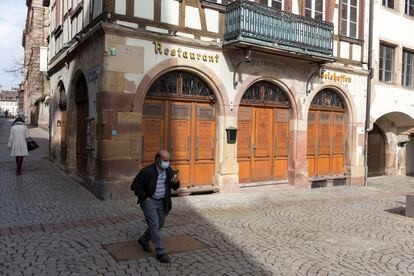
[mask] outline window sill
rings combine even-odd
[[[414,21],[414,16],[409,15],[404,13],[403,16],[403,18]]]
[[[359,39],[346,36],[342,35],[339,35],[339,40],[342,41],[351,43],[361,45],[361,47],[364,43],[364,40],[363,39]]]

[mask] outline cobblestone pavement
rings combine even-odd
[[[9,122],[0,121],[0,241],[0,275],[414,275],[414,219],[399,215],[404,206],[406,192],[414,191],[414,178],[404,177],[370,179],[369,187],[352,187],[346,186],[308,190],[302,189],[281,189],[277,186],[242,188],[238,194],[226,195],[215,194],[172,198],[174,207],[162,232],[163,236],[187,234],[209,245],[205,249],[172,255],[172,265],[161,265],[152,257],[129,261],[117,262],[102,248],[102,244],[135,239],[145,228],[142,214],[135,204],[135,199],[101,202],[49,163],[45,147],[24,162],[24,175],[18,178],[14,174],[14,161],[5,157],[4,135],[8,132]],[[47,137],[41,130],[32,130],[39,137]]]

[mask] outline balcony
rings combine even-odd
[[[334,27],[332,23],[317,20],[277,10],[246,0],[237,0],[226,6],[225,19],[224,47],[232,49],[243,48],[249,48],[260,51],[275,54],[288,56],[318,62],[335,61],[333,54],[333,33]]]

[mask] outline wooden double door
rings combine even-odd
[[[313,176],[336,175],[344,173],[345,147],[345,126],[344,121],[345,117],[344,112],[339,111],[319,110],[310,110],[308,116],[307,147],[307,155],[308,175]]]
[[[156,152],[160,149],[167,149],[171,155],[171,166],[175,169],[179,169],[179,176],[181,183],[181,187],[211,185],[214,183],[215,165],[216,126],[215,105],[207,102],[187,101],[183,100],[151,99],[145,99],[143,112],[142,135],[142,154],[143,166],[153,163]]]
[[[289,139],[289,109],[285,108],[250,106],[242,106],[239,107],[238,120],[238,133],[237,156],[239,167],[239,183],[278,180],[287,179],[288,167]]]

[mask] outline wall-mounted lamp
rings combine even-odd
[[[237,128],[233,126],[230,127],[226,129],[227,137],[227,142],[228,144],[232,144],[236,143],[237,137]]]
[[[251,49],[249,48],[245,48],[244,51],[244,59],[238,63],[235,69],[233,76],[233,84],[234,88],[236,88],[238,83],[236,80],[236,74],[238,69],[243,62],[248,63],[252,62],[251,61]]]

